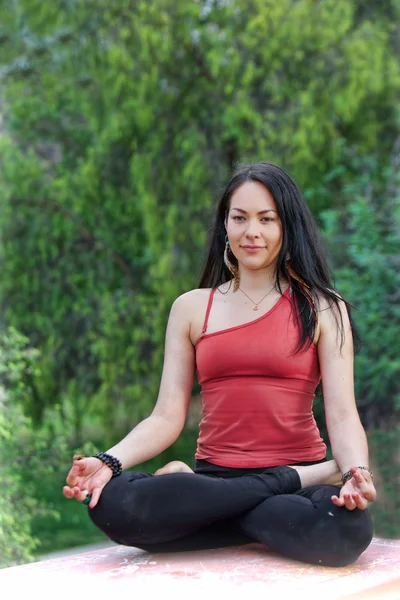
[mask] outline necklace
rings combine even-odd
[[[257,303],[252,300],[240,287],[238,288],[254,305],[253,311],[258,311],[258,308],[261,303],[275,288],[275,283],[274,285],[261,300]]]

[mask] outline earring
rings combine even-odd
[[[290,252],[287,252],[286,259],[287,263],[289,261],[291,257]]]
[[[239,288],[240,284],[240,276],[238,267],[231,263],[229,259],[229,254],[233,254],[230,245],[227,234],[225,240],[224,259],[224,263],[231,273],[233,277],[233,290],[234,294]]]

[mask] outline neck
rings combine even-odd
[[[247,292],[255,291],[253,292],[268,290],[272,288],[276,282],[276,278],[275,265],[272,268],[268,267],[264,269],[252,270],[241,268],[240,271],[240,288]]]

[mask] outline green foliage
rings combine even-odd
[[[193,1],[58,0],[5,0],[0,7],[0,104],[3,120],[0,132],[0,260],[2,271],[0,298],[4,323],[25,334],[41,355],[14,356],[0,373],[17,399],[20,418],[31,420],[41,441],[58,439],[63,446],[47,441],[54,455],[54,477],[68,469],[69,456],[90,437],[101,449],[108,446],[151,411],[156,398],[162,365],[165,328],[170,306],[179,294],[197,285],[215,195],[237,161],[269,160],[289,169],[304,191],[313,212],[320,218],[331,249],[338,290],[359,308],[355,316],[366,346],[357,361],[357,390],[363,417],[370,428],[388,420],[399,405],[398,320],[398,188],[395,178],[397,149],[399,76],[397,38],[399,5],[397,1],[299,0]],[[72,531],[85,530],[73,504],[59,499]],[[52,503],[51,478],[44,477],[47,503]],[[186,454],[192,440],[170,451]],[[41,478],[32,481],[39,498]],[[38,373],[29,372],[29,360],[34,360]]]
[[[3,398],[1,403],[0,430],[0,449],[3,456],[7,457],[1,468],[2,493],[0,497],[0,568],[29,561],[33,557],[33,552],[38,544],[38,539],[31,536],[31,525],[32,517],[37,506],[37,500],[29,495],[30,490],[26,489],[19,473],[15,468],[15,461],[17,453],[13,447],[13,438],[17,429],[21,427],[22,416],[18,407],[5,407]]]
[[[68,502],[62,495],[62,487],[71,464],[72,453],[68,447],[71,443],[57,408],[47,411],[44,424],[39,428],[33,428],[32,419],[24,414],[23,410],[32,388],[32,379],[40,376],[37,366],[40,356],[39,351],[31,347],[27,338],[11,327],[0,339],[0,452],[5,458],[0,469],[2,492],[0,496],[0,568],[27,562],[35,558],[38,552],[43,553],[59,548],[87,543],[103,537],[87,518],[86,512],[75,502]],[[92,443],[88,442],[75,451],[90,454],[99,451]]]
[[[364,161],[355,156],[348,156],[348,160],[341,169],[340,176],[348,182],[340,188],[342,208],[323,212],[321,217],[335,275],[337,288],[353,306],[353,316],[362,339],[362,349],[355,359],[355,379],[356,397],[361,418],[368,431],[371,464],[374,470],[377,493],[377,501],[371,505],[376,535],[395,538],[400,536],[398,517],[400,492],[399,465],[400,432],[398,421],[400,406],[400,271],[399,267],[400,229],[400,183],[396,161],[398,154],[394,154],[393,159],[384,171],[379,171],[377,161],[372,157]],[[324,428],[321,403],[318,404],[319,416]],[[325,178],[333,183],[337,174],[332,173]],[[361,170],[361,176],[354,178],[353,173]]]
[[[399,259],[400,237],[400,182],[397,169],[388,169],[379,183],[372,169],[377,165],[372,161],[367,167],[366,178],[342,187],[342,197],[345,208],[340,211],[334,210],[324,212],[321,217],[325,225],[325,233],[333,263],[337,287],[343,295],[354,307],[354,318],[362,339],[363,347],[355,362],[356,395],[361,415],[367,427],[380,426],[386,427],[400,411],[400,278]]]
[[[370,431],[368,436],[371,455],[372,459],[371,463],[374,470],[374,480],[377,491],[377,500],[369,507],[374,520],[375,535],[383,537],[395,538],[400,539],[400,523],[398,517],[400,509],[400,431],[398,425],[389,430],[374,430]]]
[[[162,360],[165,324],[172,300],[195,285],[200,268],[214,193],[236,160],[268,158],[289,168],[306,191],[314,210],[342,205],[336,190],[347,183],[343,165],[349,151],[363,158],[374,154],[379,168],[389,157],[395,136],[396,96],[400,81],[392,48],[393,24],[384,10],[359,11],[355,2],[325,0],[314,5],[305,0],[264,1],[218,3],[157,1],[149,3],[103,2],[43,3],[38,0],[19,0],[6,4],[0,14],[3,29],[2,48],[3,101],[5,129],[0,138],[2,213],[2,296],[6,322],[25,332],[41,351],[42,379],[28,409],[37,424],[49,405],[73,405],[76,443],[82,442],[82,414],[106,414],[115,435],[126,429],[126,408],[130,425],[149,413],[156,397]],[[326,173],[335,173],[334,181],[327,180]]]
[[[7,333],[2,336],[0,350],[0,384],[7,393],[12,395],[17,404],[21,404],[22,406],[26,403],[30,388],[34,386],[33,379],[40,373],[35,366],[39,357],[39,351],[28,346],[28,339],[13,328],[10,327]]]
[[[32,439],[31,423],[23,414],[20,403],[24,401],[27,391],[26,378],[31,376],[35,371],[35,362],[37,358],[37,351],[27,347],[27,339],[11,328],[7,333],[0,337],[0,395],[0,451],[3,458],[1,472],[2,492],[0,496],[0,567],[26,562],[32,558],[34,550],[38,544],[38,539],[31,536],[31,521],[44,508],[32,492],[32,486],[28,478],[23,477],[23,461],[29,457],[20,456],[26,441]],[[36,443],[35,450],[40,448],[40,443]]]

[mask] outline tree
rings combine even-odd
[[[400,242],[400,193],[398,169],[399,142],[394,147],[391,164],[379,178],[374,171],[378,168],[375,160],[363,161],[364,177],[343,188],[343,199],[347,205],[346,209],[325,211],[322,215],[325,226],[325,235],[329,246],[338,288],[353,305],[355,321],[360,331],[363,347],[355,362],[356,394],[361,415],[367,428],[377,427],[390,428],[394,425],[393,418],[400,410],[400,260],[399,252]]]
[[[273,0],[185,2],[113,2],[8,0],[1,10],[4,132],[0,141],[2,208],[2,301],[6,322],[20,328],[41,350],[42,377],[30,409],[37,422],[56,398],[65,414],[72,405],[78,442],[84,416],[94,410],[110,423],[110,432],[126,428],[126,413],[131,424],[148,413],[154,403],[161,369],[165,324],[172,299],[196,284],[215,193],[236,161],[268,159],[287,167],[298,180],[315,212],[343,205],[342,187],[362,172],[344,168],[349,151],[363,158],[374,155],[378,168],[388,160],[396,133],[396,93],[400,87],[395,48],[395,23],[383,10],[361,11],[359,3],[344,1]],[[391,9],[398,16],[397,3]]]
[[[398,135],[398,31],[400,7],[398,0],[380,2],[353,0],[193,0],[189,2],[130,0],[3,0],[0,6],[0,109],[3,119],[0,132],[0,238],[2,330],[11,324],[41,350],[37,360],[41,375],[27,377],[15,417],[35,426],[43,441],[52,439],[47,430],[63,419],[64,429],[74,423],[67,441],[57,430],[57,437],[74,449],[88,435],[104,449],[151,410],[156,397],[162,363],[165,325],[171,303],[181,293],[195,286],[202,261],[215,196],[237,161],[270,160],[288,169],[299,183],[328,237],[339,291],[362,309],[355,315],[367,348],[357,361],[357,391],[363,416],[370,427],[388,419],[398,403],[398,301],[395,290],[398,253],[395,227],[380,216],[397,213],[394,167],[395,145]],[[390,192],[391,205],[380,200]]]
[[[28,479],[26,487],[22,480],[21,463],[21,439],[27,435],[30,421],[23,415],[22,406],[25,402],[28,391],[25,380],[33,374],[38,356],[37,350],[27,347],[28,340],[12,328],[8,333],[2,336],[0,342],[0,448],[3,458],[1,469],[2,492],[0,496],[0,568],[29,561],[32,557],[34,551],[38,544],[38,540],[31,535],[31,526],[32,518],[38,513],[41,507],[37,500],[31,496],[31,486]]]

